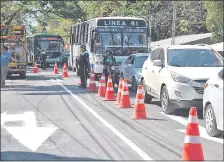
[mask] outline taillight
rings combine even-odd
[[[208,83],[207,82],[204,86],[204,88],[207,88],[208,87]]]

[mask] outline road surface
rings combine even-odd
[[[39,68],[39,74],[34,74],[30,68],[25,80],[16,79],[12,78],[6,81],[6,87],[1,89],[1,160],[102,160],[180,160],[184,143],[185,131],[188,115],[188,110],[176,112],[178,113],[172,116],[163,114],[158,100],[154,100],[151,104],[146,104],[147,120],[133,120],[131,117],[133,113],[133,108],[123,109],[119,109],[112,101],[104,101],[93,92],[89,93],[86,89],[82,89],[77,86],[79,78],[75,76],[75,72],[69,71],[69,78],[61,79],[61,70],[59,75],[53,75],[53,69],[49,68],[48,70],[43,71]],[[223,160],[223,138],[213,138],[208,136],[205,131],[205,125],[202,119],[199,119],[202,146],[205,160]],[[135,94],[130,92],[132,107],[134,106]]]

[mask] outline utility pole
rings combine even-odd
[[[172,27],[172,32],[171,45],[174,45],[175,44],[175,40],[176,26],[176,10],[175,1],[172,1],[173,10],[173,14]]]

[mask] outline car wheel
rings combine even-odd
[[[136,94],[138,87],[135,77],[133,77],[131,84],[131,88],[132,92],[135,92]]]
[[[162,109],[165,114],[173,114],[175,112],[174,105],[172,102],[171,104],[168,93],[166,86],[165,85],[162,89],[160,97],[161,105]]]
[[[209,135],[213,137],[216,137],[221,136],[222,131],[218,130],[217,127],[216,119],[215,114],[213,110],[213,108],[211,104],[208,104],[206,108],[205,119],[206,126],[206,130]]]
[[[142,82],[144,94],[144,101],[145,103],[149,103],[150,104],[152,100],[153,97],[147,93],[145,86],[145,82],[143,78]]]

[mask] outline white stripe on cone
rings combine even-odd
[[[185,143],[196,144],[200,144],[201,142],[200,141],[200,137],[198,136],[185,136],[184,144]]]
[[[190,115],[188,119],[188,123],[190,123],[197,124],[198,122],[198,118],[196,116],[192,116]]]

